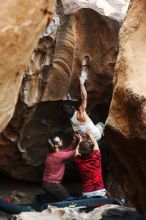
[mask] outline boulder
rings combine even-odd
[[[69,92],[73,99],[78,98],[80,94],[79,87],[79,82],[78,78],[81,70],[81,65],[83,56],[88,54],[90,58],[88,79],[86,86],[89,98],[89,108],[92,109],[98,104],[105,105],[109,105],[111,99],[112,89],[112,83],[114,68],[118,51],[118,33],[120,25],[117,21],[100,15],[92,9],[81,9],[74,14],[70,15],[65,15],[61,17],[59,23],[58,18],[54,18],[54,23],[57,27],[52,29],[52,23],[41,36],[39,42],[32,55],[29,67],[25,72],[25,76],[23,80],[19,100],[16,107],[15,113],[9,124],[2,134],[6,140],[10,143],[12,149],[15,148],[19,155],[18,160],[14,159],[16,154],[13,155],[14,160],[6,161],[5,166],[1,168],[7,172],[11,171],[11,176],[18,178],[23,178],[28,180],[39,179],[40,173],[40,167],[44,162],[47,151],[47,140],[50,135],[59,130],[65,131],[70,125],[64,114],[62,107],[63,101],[60,100]],[[107,116],[108,108],[102,109],[102,115],[104,111]],[[20,172],[22,166],[27,167]],[[31,173],[34,170],[32,177],[30,179]],[[12,167],[16,167],[14,172]],[[10,153],[5,151],[6,155]],[[100,119],[100,112],[98,116]],[[18,162],[20,166],[17,167]]]
[[[134,208],[122,207],[115,205],[104,205],[104,206],[96,208],[92,211],[88,213],[86,213],[86,212],[77,208],[67,208],[69,207],[63,208],[59,208],[51,206],[48,206],[48,209],[44,210],[44,211],[39,213],[33,212],[22,213],[18,215],[12,217],[12,220],[33,220],[34,218],[40,220],[52,220],[50,219],[59,220],[66,220],[70,219],[83,220],[88,220],[86,219],[95,220],[111,220],[115,219],[120,220],[126,220],[124,219],[131,220],[143,220],[146,218],[145,217],[139,214]]]
[[[145,12],[146,8],[145,1],[141,1],[134,0],[131,3],[123,25],[120,31],[119,52],[115,69],[114,81],[115,85],[107,122],[105,134],[110,147],[110,151],[114,154],[112,158],[113,162],[113,169],[115,173],[114,177],[123,188],[127,196],[137,208],[142,212],[146,212],[146,194],[145,185],[146,179],[145,170],[146,164],[145,160],[146,156],[146,79],[146,63],[145,59],[146,55],[146,48],[145,44],[146,38],[146,31],[145,27],[146,23],[146,16]]]
[[[24,73],[29,61],[31,55],[34,48],[37,44],[40,34],[45,26],[48,20],[52,18],[55,8],[55,0],[41,0],[37,1],[31,0],[28,2],[21,0],[17,0],[13,1],[10,0],[6,1],[2,1],[1,6],[2,10],[0,14],[0,53],[1,57],[0,64],[0,83],[1,81],[0,90],[0,107],[1,105],[0,114],[0,131],[4,130],[14,113],[16,103],[17,103],[20,88]]]

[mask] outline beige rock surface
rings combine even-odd
[[[1,57],[0,62],[0,107],[1,105],[0,114],[0,131],[2,131],[5,127],[13,115],[19,92],[23,76],[23,72],[27,65],[31,54],[33,50],[36,45],[41,32],[49,19],[50,20],[54,12],[55,8],[55,1],[49,0],[40,0],[36,1],[32,0],[28,1],[18,0],[13,1],[9,0],[7,1],[1,1],[0,23],[0,53]]]
[[[81,9],[74,14],[66,15],[62,14],[61,7],[58,19],[55,15],[54,19],[42,34],[37,46],[33,52],[30,60],[29,67],[25,72],[21,88],[20,97],[16,107],[14,116],[0,137],[0,145],[2,149],[5,145],[5,152],[0,156],[1,168],[8,174],[18,179],[35,180],[40,180],[42,172],[42,167],[40,167],[44,162],[47,149],[47,140],[49,135],[58,130],[63,130],[69,126],[69,122],[65,118],[60,101],[57,103],[47,101],[62,99],[67,92],[71,93],[72,97],[79,98],[79,82],[78,78],[81,70],[82,57],[88,54],[90,58],[89,78],[86,85],[88,90],[89,104],[93,107],[100,103],[109,105],[111,98],[113,84],[112,82],[114,67],[118,51],[118,34],[120,25],[117,21],[101,15],[89,8]],[[41,99],[47,102],[40,102]],[[11,153],[11,160],[9,155]]]
[[[48,206],[48,209],[47,209],[42,212],[38,213],[34,212],[26,213],[22,213],[13,217],[12,216],[12,220],[16,219],[17,220],[31,220],[35,219],[42,220],[53,220],[51,219],[58,220],[67,220],[71,219],[82,220],[89,220],[87,219],[94,220],[107,220],[105,219],[113,220],[111,219],[123,220],[127,219],[128,220],[134,220],[132,219],[138,220],[142,220],[146,219],[142,215],[138,214],[134,208],[122,207],[121,207],[117,205],[112,205],[108,204],[110,205],[105,205],[98,208],[96,208],[92,211],[88,213],[85,213],[85,211],[79,212],[81,211],[77,209],[79,208],[67,208],[69,207],[63,208],[59,208],[51,206]]]
[[[42,163],[44,158],[48,136],[55,132],[58,128],[63,130],[67,123],[64,120],[60,102],[58,103],[49,101],[62,99],[68,91],[75,97],[79,97],[78,78],[80,73],[82,57],[88,54],[90,58],[89,77],[86,86],[88,91],[89,103],[94,106],[100,103],[109,103],[111,98],[113,82],[113,72],[117,56],[118,48],[118,38],[119,24],[115,21],[100,15],[95,11],[91,9],[82,9],[71,15],[65,15],[58,32],[55,38],[46,37],[47,50],[40,44],[34,53],[37,58],[31,60],[35,62],[29,66],[29,70],[26,74],[23,84],[21,100],[17,104],[15,114],[10,123],[1,135],[2,154],[0,159],[6,166],[2,167],[10,176],[32,180],[40,178],[40,170],[37,170]],[[120,50],[116,66],[114,80],[115,87],[105,133],[112,156],[115,177],[124,190],[126,195],[140,211],[146,212],[145,178],[146,136],[146,108],[145,104],[146,90],[145,80],[146,76],[146,65],[145,61],[146,53],[145,43],[146,39],[146,31],[145,27],[146,21],[146,10],[145,1],[133,0],[120,33]],[[21,150],[27,151],[26,158],[22,159]],[[44,94],[39,82],[44,83]],[[19,76],[19,88],[21,82],[22,76]],[[42,66],[49,68],[42,71]],[[43,103],[38,103],[42,96]],[[37,66],[35,72],[30,70]],[[37,103],[37,109],[33,108]],[[40,50],[42,54],[36,53]],[[27,94],[25,97],[24,90]],[[19,89],[17,86],[17,94]],[[31,159],[29,162],[29,155]]]
[[[45,90],[41,101],[56,100],[62,99],[65,94],[69,91],[75,97],[79,96],[78,78],[81,68],[82,57],[88,54],[90,57],[90,66],[88,92],[92,94],[96,102],[97,97],[99,103],[107,103],[111,97],[112,85],[113,71],[118,50],[118,45],[117,38],[118,40],[119,23],[114,20],[98,14],[98,8],[95,2],[85,2],[87,9],[80,9],[84,6],[84,2],[77,1],[78,6],[74,12],[74,2],[62,1],[62,9],[64,14],[61,15],[61,26],[58,28],[56,37],[46,34],[47,37],[42,39],[34,52],[28,72],[26,74],[25,82],[22,89],[23,102],[30,106],[34,105],[40,101],[43,89]],[[49,46],[45,52],[40,47],[49,40],[50,49]],[[45,74],[43,68],[44,64],[47,68]],[[45,85],[45,89],[39,86],[41,83]],[[90,9],[92,5],[97,11]],[[54,51],[52,51],[51,47],[55,47]],[[71,11],[66,11],[68,7]],[[46,77],[46,78],[42,76],[42,72]],[[70,14],[72,9],[73,14]],[[48,70],[48,76],[46,75]],[[54,25],[55,27],[55,20]]]
[[[146,181],[145,170],[146,164],[145,160],[146,156],[146,63],[145,59],[146,55],[146,47],[145,43],[146,39],[146,31],[145,27],[146,23],[146,6],[145,1],[140,1],[135,0],[132,1],[127,15],[120,32],[120,48],[115,70],[115,78],[114,76],[115,86],[107,123],[106,135],[110,144],[110,148],[113,153],[116,166],[114,169],[117,170],[115,175],[125,191],[130,200],[131,200],[140,211],[146,212],[146,194],[145,185]]]
[[[126,14],[129,3],[130,0],[113,0],[115,1],[109,0],[71,0],[73,1],[67,0],[62,0],[62,3],[64,8],[64,12],[67,14],[73,13],[77,11],[82,8],[90,8],[96,11],[100,14],[114,19],[119,21],[123,21],[125,14]]]
[[[105,104],[103,103],[109,104],[110,102],[112,91],[112,82],[114,67],[118,51],[118,39],[119,23],[110,19],[99,15],[98,13],[91,9],[82,9],[72,15],[64,15],[61,19],[61,25],[57,33],[50,36],[46,33],[44,37],[39,40],[39,44],[34,51],[30,61],[29,69],[25,72],[25,76],[22,83],[20,99],[17,104],[14,116],[4,131],[0,139],[0,144],[3,148],[3,139],[5,139],[7,144],[9,143],[9,146],[4,148],[9,152],[5,151],[5,166],[0,167],[12,176],[21,179],[34,180],[36,174],[36,181],[40,175],[38,167],[43,164],[47,148],[47,139],[52,133],[59,130],[63,130],[70,125],[63,112],[61,101],[56,102],[48,102],[51,100],[62,99],[64,95],[69,91],[72,97],[79,97],[79,79],[78,79],[81,69],[82,57],[88,54],[90,58],[89,73],[87,83],[88,97],[91,98],[90,104],[94,106],[100,103]],[[12,156],[13,160],[6,160],[10,150],[10,146],[12,147],[11,151],[13,152]],[[18,147],[18,151],[19,157],[16,158],[16,153]],[[23,154],[24,160],[21,160],[21,153]],[[20,172],[22,166],[27,167]],[[40,103],[41,95],[44,102]],[[19,162],[19,167],[16,166]],[[31,173],[33,169],[33,176]]]
[[[93,10],[88,8],[89,9],[82,9],[78,11],[72,15],[64,15],[62,23],[57,34],[56,41],[56,45],[53,58],[52,65],[49,70],[48,77],[45,88],[44,93],[42,97],[42,101],[55,100],[62,99],[65,94],[69,91],[72,96],[76,98],[79,97],[79,82],[78,78],[81,71],[81,66],[82,60],[85,55],[88,55],[90,58],[89,67],[90,65],[87,89],[89,93],[89,98],[91,97],[95,99],[98,98],[98,103],[108,103],[111,97],[112,85],[113,72],[118,50],[118,39],[119,23],[115,21],[100,15]]]

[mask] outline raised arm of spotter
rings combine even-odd
[[[98,144],[94,137],[92,135],[90,131],[88,131],[86,132],[90,139],[94,147],[93,146],[93,150],[97,150],[100,151]]]

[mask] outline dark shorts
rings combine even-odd
[[[43,187],[46,192],[47,192],[48,196],[50,195],[52,200],[53,197],[54,201],[59,201],[68,199],[70,196],[69,194],[62,184],[55,183],[49,182],[43,182]]]

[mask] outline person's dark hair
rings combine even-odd
[[[81,156],[82,159],[86,159],[90,157],[93,151],[93,143],[92,145],[89,141],[85,141],[85,143],[83,140],[81,143],[80,141],[79,148],[79,152]]]
[[[58,137],[62,140],[63,140],[63,133],[60,131],[59,131],[55,133],[51,136],[52,137],[48,139],[48,149],[49,153],[55,152],[56,150],[56,149],[54,141],[55,138]]]
[[[58,131],[54,133],[51,137],[51,139],[53,142],[54,143],[53,139],[54,140],[57,136],[58,137],[64,142],[64,140],[66,137],[65,138],[65,133],[63,131],[59,130]]]
[[[48,152],[51,153],[55,152],[56,150],[55,145],[50,137],[48,140]]]

